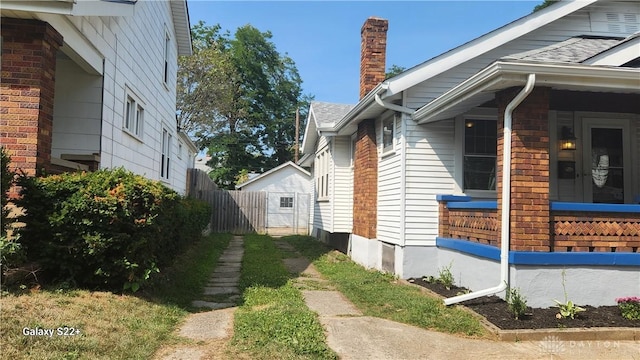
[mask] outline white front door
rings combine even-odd
[[[632,174],[631,161],[629,119],[584,118],[583,127],[583,178],[584,198],[585,202],[600,203],[630,203],[632,199],[631,178]]]

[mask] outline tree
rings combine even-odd
[[[233,37],[228,33],[220,33],[220,26],[206,26],[202,21],[192,28],[194,56],[180,58],[178,97],[178,120],[181,127],[195,138],[199,146],[207,149],[212,158],[207,165],[215,168],[210,175],[221,188],[232,188],[238,175],[245,171],[262,171],[292,159],[295,133],[295,109],[303,106],[308,100],[301,95],[301,79],[293,61],[290,57],[277,51],[270,32],[262,32],[248,24],[238,28]]]
[[[553,4],[559,1],[557,0],[544,0],[544,2],[534,7],[533,12],[536,12],[541,10]]]
[[[395,64],[388,69],[385,75],[385,79],[388,79],[397,75],[398,75],[406,70],[406,68]]]

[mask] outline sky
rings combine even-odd
[[[189,15],[192,26],[202,20],[208,25],[220,24],[223,31],[229,31],[233,34],[238,27],[249,24],[263,32],[270,31],[273,35],[271,40],[281,54],[286,54],[293,59],[303,81],[303,93],[313,95],[316,101],[350,104],[356,104],[359,98],[360,30],[365,20],[372,16],[381,17],[388,20],[386,69],[395,64],[408,69],[529,14],[543,0],[531,1],[520,0],[504,1],[275,1],[234,1],[188,0]]]

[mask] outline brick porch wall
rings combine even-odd
[[[29,175],[34,175],[42,170],[48,170],[50,166],[55,79],[56,54],[62,43],[62,36],[49,25],[41,21],[9,18],[1,18],[2,38],[2,62],[1,66],[2,80],[0,87],[0,128],[0,144],[7,149],[12,158],[11,168],[19,168]]]
[[[640,213],[610,213],[602,214],[587,212],[564,212],[554,211],[551,215],[551,220],[553,232],[553,250],[564,252],[632,252],[638,253],[640,248]]]
[[[536,87],[533,91],[515,110],[513,114],[512,132],[511,183],[511,219],[510,223],[511,239],[511,251],[551,251],[550,241],[549,160],[549,124],[548,117],[550,88]],[[505,108],[521,89],[517,88],[502,91],[496,94],[499,115],[498,122],[497,177],[497,193],[501,195],[503,165],[502,161],[504,140],[503,136],[504,114]],[[502,198],[498,195],[498,221],[501,221]]]
[[[376,238],[377,218],[377,185],[378,159],[376,143],[375,120],[372,119],[361,122],[358,126],[355,155],[354,169],[353,214],[353,233],[360,236],[370,239]]]

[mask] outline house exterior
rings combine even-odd
[[[341,250],[346,251],[350,234],[352,229],[353,183],[353,165],[351,154],[354,149],[353,138],[348,136],[336,137],[326,135],[323,131],[347,114],[353,107],[352,105],[318,102],[313,101],[310,105],[301,150],[305,156],[301,159],[300,164],[311,168],[311,175],[313,183],[313,212],[311,234]]]
[[[0,142],[12,155],[12,165],[31,175],[42,172],[53,173],[71,170],[91,170],[102,168],[123,167],[152,179],[159,180],[183,194],[186,187],[186,169],[193,167],[196,148],[186,135],[179,131],[175,119],[177,62],[178,55],[191,55],[190,28],[186,1],[114,1],[60,0],[56,1],[3,1],[0,9],[2,32],[2,112]]]
[[[615,305],[615,297],[640,295],[640,90],[639,50],[640,5],[632,1],[562,1],[515,21],[423,63],[391,79],[369,82],[368,70],[383,74],[385,69],[368,60],[370,53],[380,53],[380,49],[369,49],[384,43],[387,24],[383,19],[368,19],[362,29],[361,100],[344,116],[319,132],[336,140],[356,137],[353,177],[353,223],[349,238],[352,258],[363,265],[392,272],[404,278],[437,274],[437,270],[449,264],[458,284],[470,288],[473,293],[444,301],[449,304],[487,294],[503,295],[505,286],[519,287],[533,307],[548,307],[563,296],[563,278],[572,301],[587,305]]]
[[[254,177],[235,187],[239,190],[250,192],[260,191],[267,192],[267,206],[266,223],[267,233],[272,235],[309,234],[313,208],[311,199],[313,191],[311,183],[311,174],[301,167],[290,161]]]

